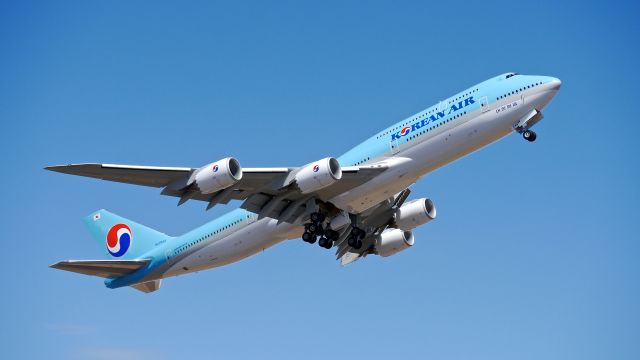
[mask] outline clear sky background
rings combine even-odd
[[[638,8],[630,1],[426,2],[267,2],[57,1],[48,2],[9,1],[0,4],[0,132],[3,243],[0,336],[2,358],[121,359],[233,358],[324,359],[360,358],[471,359],[640,359],[640,245],[638,235],[639,172],[638,119]],[[100,279],[50,269],[46,266],[62,259],[99,259],[104,252],[88,235],[80,218],[101,207],[176,236],[239,206],[235,203],[205,212],[205,203],[191,202],[176,208],[177,199],[160,196],[158,190],[45,172],[43,166],[76,162],[98,162],[197,167],[226,156],[236,156],[244,166],[298,166],[326,156],[337,156],[385,127],[471,85],[507,71],[560,77],[563,87],[535,128],[539,140],[529,144],[516,134],[429,175],[413,187],[412,197],[430,196],[438,206],[438,220],[416,230],[416,246],[388,259],[373,256],[341,269],[331,252],[295,239],[232,266],[165,280],[160,291],[147,295],[131,289],[107,290]]]

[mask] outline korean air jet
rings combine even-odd
[[[46,167],[52,171],[138,185],[162,188],[162,194],[179,198],[178,205],[190,200],[206,202],[206,209],[235,200],[243,201],[239,208],[181,236],[170,236],[104,210],[97,211],[84,219],[92,235],[105,250],[106,260],[69,260],[56,263],[53,268],[106,278],[105,285],[110,288],[130,286],[145,292],[158,290],[161,279],[234,263],[264,250],[285,240],[301,238],[306,242],[327,249],[333,249],[343,266],[371,254],[387,257],[412,247],[415,240],[411,230],[436,219],[436,208],[432,200],[424,197],[409,201],[410,186],[426,174],[512,133],[520,133],[527,142],[534,142],[537,134],[530,129],[543,118],[542,112],[559,90],[562,82],[554,77],[507,73],[487,80],[462,91],[386,128],[337,158],[327,157],[298,167],[244,168],[236,158],[228,157],[198,168],[141,166],[106,164],[76,164]]]

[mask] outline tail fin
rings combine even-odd
[[[85,218],[84,221],[91,234],[106,251],[106,258],[124,260],[138,259],[155,247],[157,243],[170,238],[169,236],[157,231],[109,212],[103,209],[93,213]]]

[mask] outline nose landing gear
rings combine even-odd
[[[536,133],[531,130],[526,130],[522,132],[522,134],[523,138],[528,141],[531,142],[535,141],[537,137]]]

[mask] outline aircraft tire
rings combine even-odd
[[[531,142],[535,141],[537,137],[536,133],[530,130],[527,130],[523,132],[523,138],[528,141]]]

